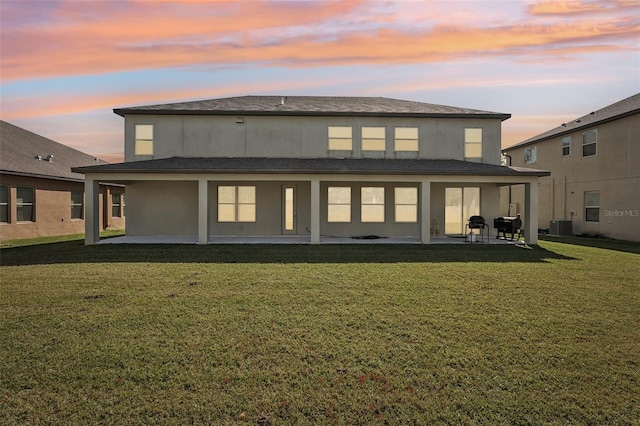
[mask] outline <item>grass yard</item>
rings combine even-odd
[[[0,249],[0,424],[495,424],[638,424],[640,417],[640,244],[612,245],[606,249],[546,240],[536,247],[464,245],[438,246],[388,245],[308,246],[83,246],[80,240]]]

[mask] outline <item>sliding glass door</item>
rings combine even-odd
[[[465,229],[465,225],[468,221],[469,217],[480,214],[480,187],[453,187],[451,188],[445,188],[445,234],[454,235],[462,235]]]

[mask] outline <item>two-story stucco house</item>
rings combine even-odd
[[[623,240],[640,241],[640,97],[639,93],[573,120],[504,150],[511,158],[512,164],[517,166],[541,168],[551,172],[550,176],[540,177],[539,196],[539,229],[547,228],[554,234],[600,235]],[[524,203],[523,187],[517,186],[511,189],[512,205]]]
[[[125,119],[125,163],[79,168],[86,175],[87,217],[86,244],[98,242],[97,220],[92,219],[91,207],[96,205],[97,181],[124,182],[127,192],[127,236],[176,236],[202,244],[238,237],[273,237],[315,244],[338,238],[377,236],[399,241],[429,243],[432,233],[463,235],[469,216],[479,214],[489,219],[500,215],[500,185],[523,184],[526,189],[526,237],[529,243],[537,243],[537,203],[538,177],[548,174],[544,171],[501,166],[501,122],[511,116],[506,114],[384,98],[288,96],[245,96],[113,110]]]

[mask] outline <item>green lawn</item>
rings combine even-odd
[[[606,249],[545,240],[535,247],[465,245],[453,246],[376,245],[318,246],[176,246],[83,246],[79,240],[0,249],[0,424],[453,424],[638,424],[640,417],[640,244],[624,244]]]

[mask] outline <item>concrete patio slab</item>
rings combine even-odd
[[[310,244],[310,236],[256,236],[252,237],[240,236],[211,236],[207,244]],[[197,244],[199,239],[195,236],[123,236],[103,239],[97,244]],[[323,236],[320,240],[320,244],[420,244],[420,237],[347,238]],[[483,245],[508,244],[515,245],[524,243],[510,240],[498,239],[494,237],[480,241],[470,242],[463,237],[438,236],[431,238],[430,244],[462,244]]]

